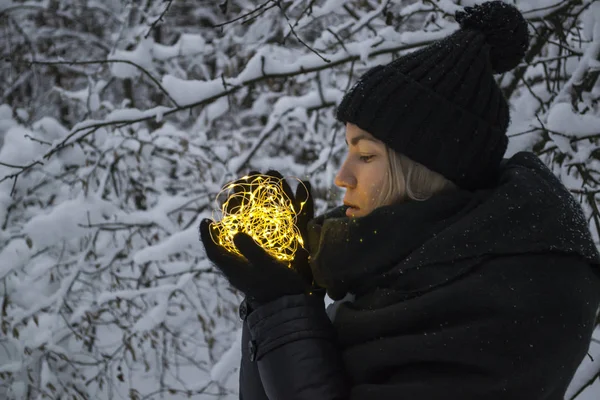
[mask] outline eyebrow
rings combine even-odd
[[[376,142],[376,140],[370,137],[365,134],[361,134],[357,136],[353,138],[352,137],[350,144],[353,146],[355,146],[359,141],[364,139],[367,140],[374,142]],[[345,139],[346,145],[348,145],[348,143],[347,139]]]

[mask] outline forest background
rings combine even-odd
[[[433,42],[458,28],[452,14],[458,9],[481,2],[469,0],[173,0],[1,0],[0,5],[0,386],[1,399],[237,399],[237,367],[239,360],[239,298],[206,260],[197,232],[199,220],[213,215],[216,194],[223,184],[253,169],[264,171],[273,167],[286,175],[311,180],[318,213],[341,203],[341,193],[332,183],[345,151],[343,126],[334,119],[335,105],[363,71]],[[532,42],[524,60],[515,70],[496,77],[513,109],[507,157],[521,150],[532,150],[556,173],[583,207],[595,240],[599,244],[600,142],[600,1],[590,0],[514,0],[529,22]],[[569,390],[567,399],[587,400],[600,398],[600,335],[598,331]]]

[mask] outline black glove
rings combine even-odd
[[[281,296],[305,293],[311,291],[312,279],[312,273],[308,262],[309,254],[306,249],[299,247],[296,252],[290,267],[285,263],[274,258],[263,249],[248,235],[244,233],[239,233],[235,235],[233,240],[235,245],[244,258],[234,254],[213,242],[210,231],[212,220],[204,219],[200,225],[200,235],[208,257],[229,281],[232,286],[245,294],[252,307],[267,303]],[[314,217],[314,203],[311,195],[309,182],[304,181],[298,185],[295,196],[290,187],[277,171],[271,170],[265,174],[277,179],[282,179],[281,183],[284,191],[293,203],[294,210],[299,211],[301,202],[306,201],[296,219],[296,223],[306,247],[307,239],[307,222]],[[239,205],[234,202],[229,204],[230,210]],[[241,198],[233,193],[231,200]],[[252,175],[258,175],[253,171],[249,179],[252,184]]]

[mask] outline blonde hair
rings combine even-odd
[[[412,200],[417,201],[424,201],[430,198],[437,193],[457,189],[456,185],[442,175],[429,169],[423,165],[416,162],[404,155],[386,146],[388,158],[388,166],[387,181],[377,202],[377,206],[388,205],[400,201]]]

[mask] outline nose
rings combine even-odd
[[[347,159],[342,165],[335,178],[334,183],[336,186],[347,189],[356,188],[356,179],[352,173],[351,173],[350,169],[347,164]]]

